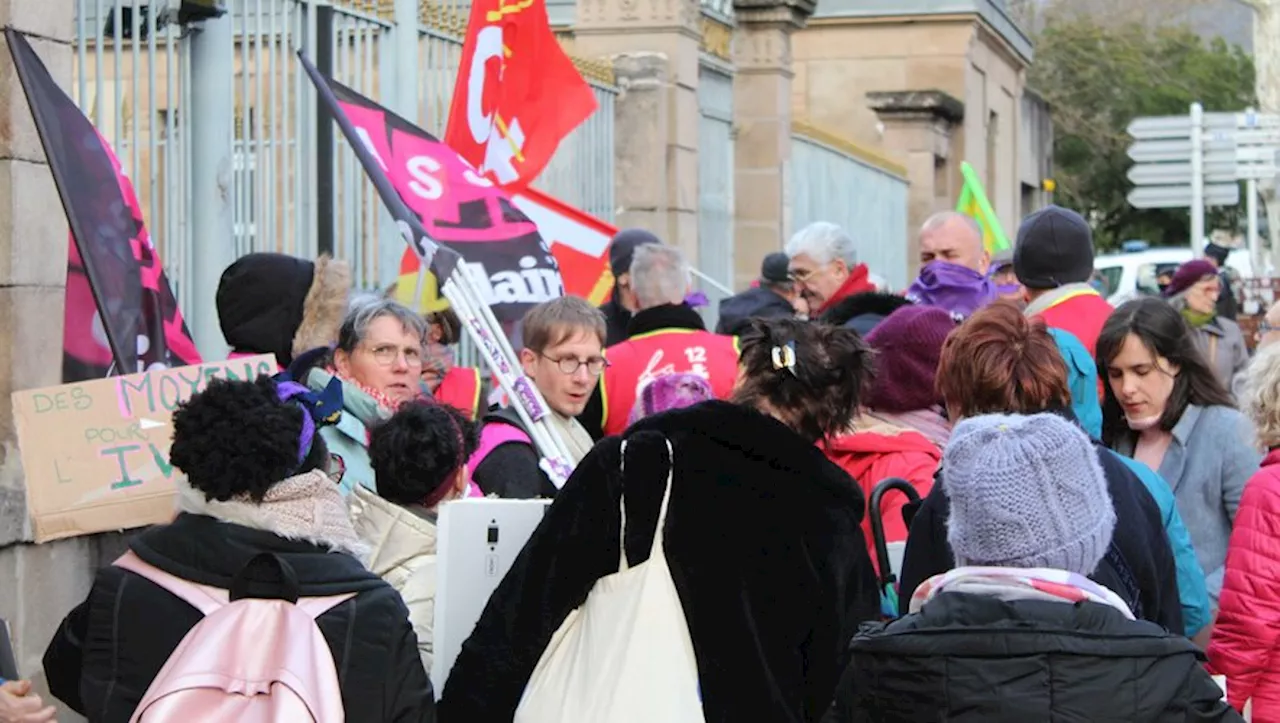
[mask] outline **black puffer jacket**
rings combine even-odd
[[[1136,617],[1154,622],[1174,632],[1184,632],[1181,603],[1178,591],[1176,565],[1158,506],[1143,484],[1114,452],[1095,442],[1098,458],[1105,475],[1117,519],[1114,535],[1106,555],[1090,578],[1116,593],[1129,604]],[[904,554],[899,595],[900,612],[905,613],[913,592],[926,579],[954,568],[954,558],[947,540],[949,505],[945,492],[945,470],[939,470],[933,487],[912,520]],[[1048,410],[1073,421],[1077,421],[1069,409]]]
[[[1024,600],[1012,601],[961,593],[941,593],[918,612],[891,623],[867,625],[850,643],[851,660],[838,687],[836,705],[824,723],[929,723],[936,720],[951,723],[1102,723],[1147,723],[1242,720],[1222,699],[1222,692],[1202,666],[1203,656],[1191,642],[1148,622],[1128,620],[1120,611],[1102,604]]]
[[[348,723],[425,722],[435,721],[434,695],[420,658],[406,608],[397,592],[350,555],[331,552],[310,542],[288,540],[265,531],[219,521],[211,517],[183,513],[171,524],[153,527],[130,541],[130,548],[143,561],[189,581],[228,589],[232,578],[258,553],[273,552],[291,565],[298,578],[301,596],[323,596],[354,592],[359,594],[316,619],[333,652]],[[44,666],[51,693],[93,723],[126,723],[173,650],[202,616],[195,608],[143,577],[110,565],[99,570],[88,598],[65,619],[45,654]]]

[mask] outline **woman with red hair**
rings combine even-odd
[[[953,422],[986,414],[1031,414],[1050,412],[1077,422],[1072,411],[1065,363],[1042,318],[1028,319],[1013,303],[1001,300],[977,312],[946,339],[938,369],[938,387]],[[1177,584],[1178,578],[1174,557],[1164,530],[1161,510],[1142,482],[1119,456],[1095,444],[1118,520],[1113,540],[1092,579],[1119,594],[1138,618],[1150,620],[1178,633],[1185,631]],[[954,568],[954,558],[946,538],[947,506],[944,465],[913,522],[904,557],[900,599],[904,608],[918,585],[933,576]]]

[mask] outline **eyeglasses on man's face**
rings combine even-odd
[[[584,360],[569,356],[557,358],[544,354],[540,354],[545,358],[556,363],[560,371],[567,375],[573,375],[581,366],[585,366],[591,375],[599,375],[608,366],[608,362],[604,357],[595,356]]]
[[[370,354],[378,364],[385,367],[393,365],[402,353],[407,366],[420,368],[423,364],[423,358],[421,349],[407,348],[403,350],[397,346],[389,344],[383,344],[367,348]]]

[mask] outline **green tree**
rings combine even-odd
[[[1159,244],[1184,244],[1189,236],[1189,218],[1185,209],[1142,210],[1129,207],[1125,197],[1132,187],[1125,175],[1131,163],[1125,153],[1132,140],[1124,130],[1136,116],[1186,114],[1192,101],[1200,101],[1207,111],[1239,111],[1255,104],[1253,60],[1239,47],[1229,47],[1220,39],[1207,42],[1185,27],[1155,27],[1145,22],[1118,22],[1104,17],[1071,13],[1049,13],[1036,40],[1036,56],[1027,82],[1051,104],[1055,130],[1054,160],[1058,203],[1075,209],[1092,220],[1099,247],[1112,247],[1127,238],[1144,238]],[[1205,226],[1236,228],[1238,208],[1213,209]]]

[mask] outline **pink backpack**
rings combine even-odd
[[[297,599],[296,603],[281,599],[241,598],[231,602],[227,590],[189,582],[148,564],[129,551],[113,563],[146,578],[200,610],[205,617],[187,633],[153,681],[130,719],[131,723],[191,722],[212,723],[266,723],[273,720],[303,723],[339,723],[346,719],[333,655],[314,620],[355,594]]]

